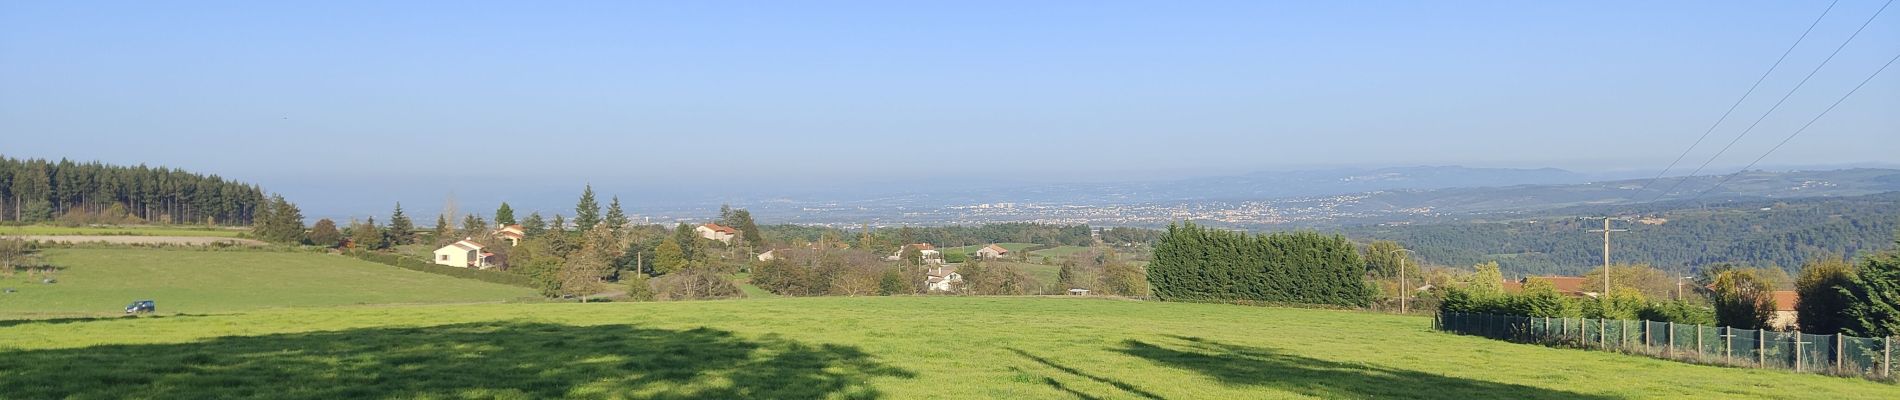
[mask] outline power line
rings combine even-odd
[[[1888,0],[1845,40],[1818,65],[1747,128],[1716,153],[1690,173],[1679,180],[1668,189],[1661,192],[1652,201],[1660,200],[1692,178],[1745,137],[1764,120],[1782,105],[1807,82],[1830,62],[1842,50],[1849,44],[1888,7],[1892,4],[1893,0]]]
[[[1900,53],[1893,58],[1828,107],[1809,121],[1766,152],[1736,172],[1728,175],[1714,185],[1691,198],[1691,200],[1698,198],[1714,190],[1758,163],[1803,132],[1883,72],[1897,61],[1900,61]]]
[[[1702,135],[1654,178],[1638,189],[1639,193],[1661,180],[1666,174],[1676,166],[1715,130],[1765,81],[1805,39],[1812,31],[1830,12],[1840,0],[1834,0],[1824,10],[1784,52],[1745,92],[1742,96],[1735,101]]]

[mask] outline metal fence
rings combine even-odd
[[[1895,338],[1868,338],[1840,335],[1821,335],[1658,322],[1580,318],[1560,318],[1460,313],[1439,313],[1433,322],[1436,330],[1517,342],[1597,349],[1716,365],[1780,369],[1880,379],[1892,379]]]

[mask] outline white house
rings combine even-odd
[[[1009,250],[995,244],[991,244],[981,249],[977,250],[976,255],[981,258],[992,259],[1007,257]]]
[[[442,265],[469,268],[487,269],[496,266],[491,263],[494,254],[482,250],[484,246],[469,240],[461,240],[438,249],[434,251],[434,263]]]
[[[756,258],[760,261],[771,261],[777,259],[780,255],[780,249],[771,249],[773,250],[768,250],[762,253],[758,254]]]
[[[511,247],[519,244],[519,241],[525,238],[525,230],[520,224],[504,226],[493,234],[498,237],[509,242]]]
[[[929,291],[940,292],[951,292],[958,289],[957,285],[963,281],[963,277],[956,272],[957,268],[953,266],[946,266],[938,265],[927,270],[927,275],[926,284]]]
[[[910,248],[914,248],[918,249],[924,263],[936,265],[944,263],[943,255],[940,250],[935,249],[933,245],[926,243],[918,243],[902,246],[894,253],[886,258],[887,261],[897,261],[902,259],[902,255],[905,249]]]
[[[729,244],[735,237],[739,236],[740,231],[734,228],[720,225],[713,223],[707,223],[694,229],[702,238],[718,241]]]

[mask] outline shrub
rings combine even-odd
[[[694,268],[678,271],[650,280],[653,299],[666,301],[729,298],[742,296],[741,289],[718,273],[703,269]]]

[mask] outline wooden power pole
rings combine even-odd
[[[1604,271],[1603,280],[1604,290],[1602,293],[1603,298],[1607,299],[1610,294],[1610,243],[1611,233],[1616,232],[1627,232],[1629,229],[1611,229],[1611,217],[1602,217],[1603,221],[1603,229],[1588,231],[1593,233],[1600,232],[1603,234],[1603,265]]]

